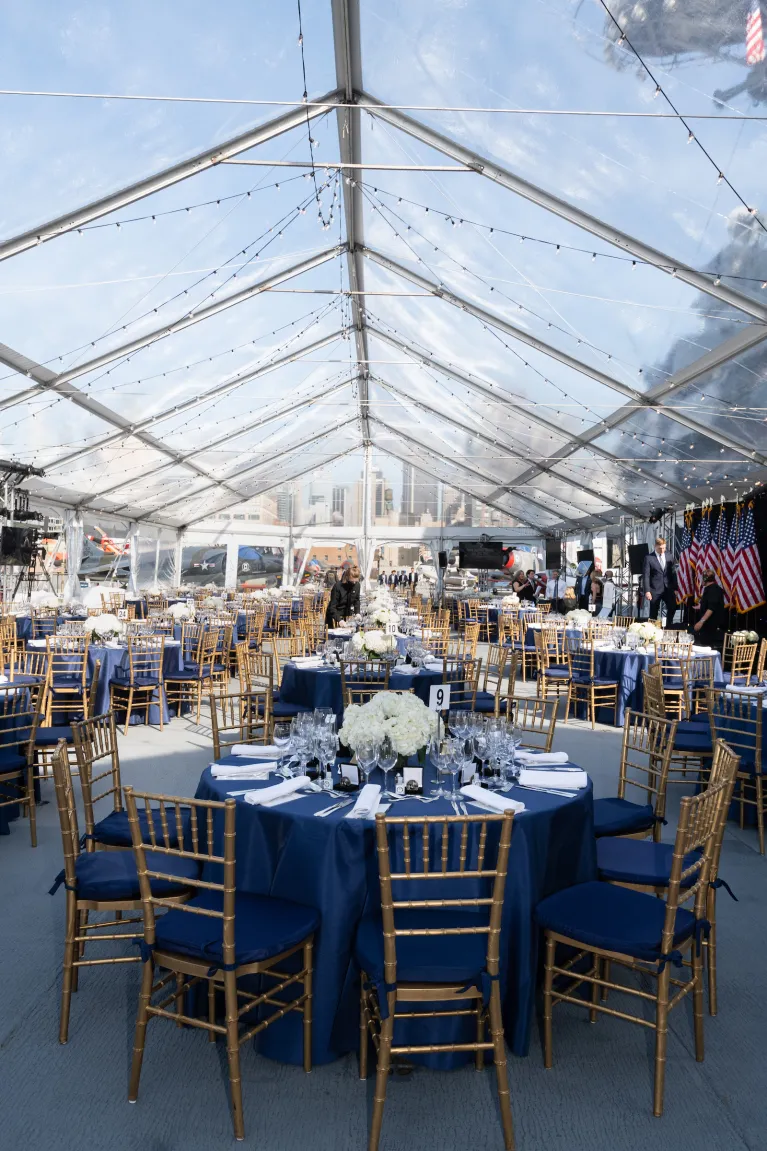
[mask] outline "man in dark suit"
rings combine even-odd
[[[576,579],[576,594],[578,602],[578,608],[582,610],[588,610],[590,594],[591,594],[591,577],[593,570],[593,563],[585,573],[578,575]]]
[[[666,604],[666,627],[671,629],[676,608],[676,579],[673,562],[666,554],[666,539],[659,536],[655,542],[655,550],[644,558],[641,586],[644,600],[649,603],[649,619],[657,619],[661,603]]]

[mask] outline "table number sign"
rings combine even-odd
[[[398,626],[396,622],[390,622],[386,624],[385,634],[390,635],[398,635]]]
[[[129,616],[128,609],[122,608],[117,610],[117,618],[120,620],[128,620]]]
[[[417,767],[405,766],[403,770],[404,795],[419,795],[423,794],[423,767]]]
[[[445,710],[449,710],[450,704],[450,684],[431,685],[429,700],[429,709],[439,712]]]

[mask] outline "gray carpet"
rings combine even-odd
[[[48,887],[61,866],[61,847],[52,784],[46,784],[38,819],[40,847],[30,849],[26,822],[18,821],[0,842],[4,975],[0,997],[0,1145],[107,1151],[204,1151],[232,1144],[223,1045],[210,1046],[205,1035],[155,1021],[150,1026],[139,1101],[129,1106],[126,1095],[139,977],[138,966],[85,970],[73,1003],[69,1045],[60,1047],[57,1040],[64,892],[49,898]],[[671,1017],[665,1117],[651,1117],[652,1033],[607,1017],[590,1027],[586,1013],[561,1005],[555,1015],[555,1067],[544,1072],[537,1033],[528,1059],[508,1058],[518,1149],[614,1151],[691,1148],[697,1151],[759,1151],[767,1145],[767,1095],[765,1088],[767,1014],[762,987],[767,940],[767,862],[758,855],[755,832],[728,827],[721,870],[740,900],[735,904],[723,893],[719,903],[720,1010],[716,1019],[706,1018],[706,1061],[694,1062],[690,1011],[680,1007]],[[243,1080],[246,1144],[264,1151],[365,1149],[373,1083],[360,1083],[353,1056],[305,1076],[301,1070],[269,1061],[243,1049]],[[492,1072],[467,1070],[445,1073],[422,1070],[390,1080],[381,1151],[502,1148]],[[121,742],[125,782],[178,794],[192,794],[211,747],[205,731],[175,720],[164,733],[136,728]],[[592,773],[597,794],[615,793],[620,736],[614,729],[559,728],[555,744]]]

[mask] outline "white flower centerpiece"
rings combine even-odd
[[[388,656],[397,651],[397,642],[394,636],[387,635],[379,629],[358,631],[352,636],[351,645],[355,654],[365,658],[382,658]]]
[[[629,626],[628,632],[638,636],[643,643],[651,642],[658,638],[659,633],[659,629],[655,622],[648,620],[643,621],[636,621]]]
[[[566,613],[566,620],[569,625],[578,628],[587,626],[591,623],[593,616],[588,610],[582,609],[575,609]]]
[[[222,597],[214,596],[207,596],[203,602],[203,607],[209,610],[222,610],[224,606],[224,602]]]
[[[171,605],[168,609],[167,614],[177,621],[190,620],[194,617],[194,608],[186,603],[178,603]]]
[[[382,741],[387,734],[402,761],[417,754],[420,763],[425,763],[426,748],[431,738],[437,732],[438,718],[437,713],[430,711],[420,699],[411,693],[402,694],[381,690],[366,704],[358,705],[353,704],[345,709],[343,724],[339,732],[339,740],[354,752],[363,740]]]
[[[114,642],[124,634],[126,629],[124,623],[111,613],[105,613],[90,617],[85,621],[84,628],[85,633],[94,639],[103,643]]]
[[[759,643],[759,636],[756,631],[741,630],[733,633],[731,638],[734,643]]]
[[[391,607],[386,606],[382,604],[376,605],[369,605],[365,614],[365,622],[375,628],[386,629],[388,625],[392,624],[398,626],[400,621],[399,613]]]
[[[503,608],[509,608],[518,607],[520,603],[519,596],[514,592],[503,597],[501,602]]]
[[[36,591],[31,593],[30,602],[30,607],[35,608],[47,609],[54,608],[59,606],[59,599],[53,592],[45,591]]]

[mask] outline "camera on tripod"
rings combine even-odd
[[[32,565],[36,557],[44,558],[45,550],[42,540],[40,528],[32,524],[16,525],[3,525],[0,531],[0,564],[7,566],[17,566],[28,567]]]

